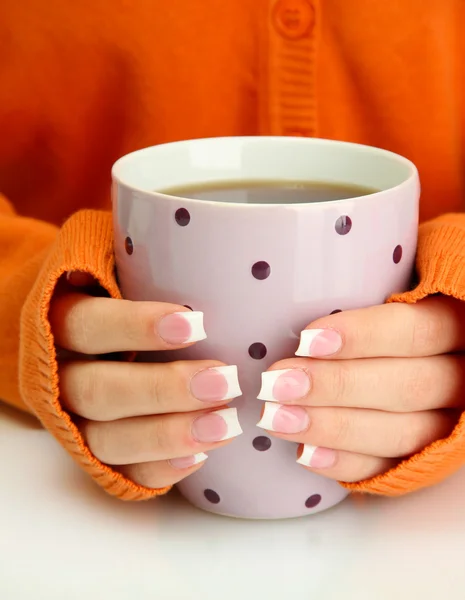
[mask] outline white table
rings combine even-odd
[[[5,600],[123,600],[275,600],[417,600],[463,600],[465,596],[465,471],[434,488],[401,499],[364,498],[357,500],[350,498],[336,508],[312,517],[285,521],[242,521],[210,515],[193,508],[175,493],[147,503],[124,503],[107,496],[84,475],[51,437],[30,418],[0,406],[0,599]]]

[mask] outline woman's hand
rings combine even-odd
[[[60,398],[63,408],[71,413],[91,451],[102,462],[112,465],[133,481],[151,488],[161,488],[176,483],[202,466],[207,456],[205,452],[225,445],[241,432],[235,409],[225,407],[226,403],[241,394],[235,366],[227,366],[217,361],[182,361],[170,363],[136,363],[107,360],[105,354],[132,351],[164,351],[185,347],[204,338],[203,315],[177,305],[152,302],[135,302],[98,297],[83,293],[91,281],[83,273],[74,273],[69,278],[68,287],[54,299],[51,310],[50,320],[59,356],[67,356],[59,364]]]
[[[360,481],[387,471],[402,459],[420,451],[433,442],[449,435],[457,421],[457,410],[465,403],[465,358],[457,353],[465,348],[465,303],[447,297],[435,296],[422,301],[415,305],[389,304],[366,309],[343,312],[317,320],[302,333],[300,346],[296,354],[301,357],[280,361],[263,374],[263,384],[259,398],[265,402],[263,415],[259,425],[277,437],[299,443],[298,462],[331,478],[346,482]]]

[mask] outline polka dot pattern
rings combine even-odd
[[[184,208],[179,208],[175,213],[175,219],[177,224],[183,227],[188,225],[190,221],[191,217],[189,212],[188,210]]]
[[[126,252],[128,255],[132,255],[134,250],[133,243],[132,239],[130,237],[126,237],[125,242],[125,248]]]
[[[401,245],[399,245],[394,249],[393,256],[393,260],[395,264],[401,263],[400,262],[402,258],[403,250]]]
[[[265,280],[270,276],[271,272],[271,267],[266,261],[260,261],[255,263],[252,267],[252,274],[255,279],[260,280]]]
[[[378,201],[323,203],[311,210],[305,206],[293,206],[285,213],[279,208],[241,207],[236,210],[226,204],[195,201],[174,196],[160,197],[159,202],[150,203],[144,213],[123,207],[116,215],[122,221],[116,230],[118,259],[125,267],[120,269],[121,287],[135,296],[149,297],[153,283],[154,295],[185,302],[186,311],[205,311],[208,339],[186,351],[186,359],[216,358],[229,367],[223,372],[232,401],[218,408],[234,407],[244,434],[226,449],[212,455],[205,468],[179,484],[180,492],[197,506],[215,513],[251,518],[276,518],[314,514],[339,502],[345,493],[344,488],[296,465],[294,445],[278,439],[263,427],[256,427],[262,402],[274,395],[277,376],[261,377],[276,361],[293,355],[301,329],[307,323],[363,305],[368,291],[376,298],[383,298],[400,281],[407,281],[414,251],[409,228],[396,218],[399,209],[385,209],[382,201],[374,211],[370,206]],[[193,313],[192,326],[200,329],[201,314]],[[237,365],[242,395],[238,394],[236,374],[229,365]],[[172,359],[170,352],[152,358],[165,362]],[[285,491],[279,494],[269,493],[272,484]],[[282,377],[279,384],[292,385],[292,378]]]
[[[205,489],[204,491],[204,495],[207,500],[211,503],[214,504],[218,504],[220,501],[220,496],[214,490],[210,489]]]
[[[267,349],[266,346],[262,343],[261,342],[257,342],[255,343],[254,343],[250,346],[248,351],[251,358],[258,360],[264,359],[267,353]]]
[[[306,500],[305,505],[308,508],[315,508],[321,502],[322,498],[320,494],[316,494],[312,495]]]
[[[351,231],[352,225],[352,221],[350,217],[346,215],[344,215],[340,217],[336,220],[335,227],[336,232],[340,235],[346,235]]]
[[[272,444],[271,439],[265,436],[257,436],[253,441],[252,443],[255,450],[262,452],[269,450]]]

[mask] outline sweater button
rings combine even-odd
[[[288,39],[295,40],[303,38],[310,32],[314,25],[315,19],[314,7],[309,0],[278,0],[274,6],[272,16],[275,27],[279,34]]]

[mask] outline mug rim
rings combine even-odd
[[[194,138],[162,143],[138,149],[124,155],[114,162],[111,169],[111,175],[113,186],[122,187],[134,193],[142,194],[147,197],[157,198],[161,197],[168,200],[180,200],[192,206],[197,205],[222,207],[231,209],[235,207],[254,209],[284,207],[305,207],[327,205],[336,205],[342,203],[378,198],[386,193],[390,194],[415,183],[419,184],[419,173],[415,164],[407,158],[395,152],[366,144],[323,138],[284,136],[223,136],[219,137]],[[147,189],[129,182],[127,177],[122,174],[122,170],[130,163],[135,161],[144,155],[170,148],[179,148],[199,145],[233,144],[255,143],[268,142],[275,144],[283,144],[291,142],[296,145],[323,146],[329,147],[334,146],[378,156],[389,159],[407,168],[408,174],[399,184],[367,194],[346,198],[341,198],[319,202],[294,202],[272,203],[223,202],[212,199],[187,198],[181,195],[174,195],[161,191]],[[282,177],[283,183],[287,180]],[[276,180],[280,180],[279,175]]]

